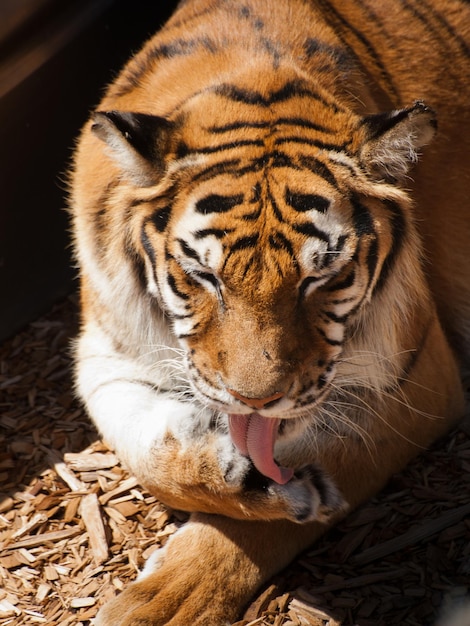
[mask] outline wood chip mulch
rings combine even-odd
[[[71,297],[0,347],[0,626],[25,624],[90,625],[100,605],[134,579],[146,558],[188,518],[185,514],[166,509],[121,468],[114,454],[100,441],[79,403],[74,399],[71,380],[70,343],[77,327],[75,297]],[[465,419],[456,430],[394,478],[379,496],[359,509],[269,583],[258,594],[237,626],[470,626],[470,419]]]

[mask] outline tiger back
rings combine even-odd
[[[256,588],[348,510],[379,490],[392,473],[448,429],[462,413],[462,393],[454,347],[464,362],[470,351],[470,285],[467,151],[469,147],[469,9],[464,2],[382,2],[278,0],[275,6],[265,0],[229,1],[185,0],[165,26],[125,65],[82,132],[72,177],[71,209],[81,284],[82,328],[77,347],[77,388],[100,432],[144,485],[166,504],[193,512],[193,519],[146,569],[142,578],[100,613],[98,624],[134,624],[140,614],[151,624],[219,624],[235,616]],[[197,554],[210,554],[210,576],[199,576]],[[214,600],[203,609],[196,597]]]

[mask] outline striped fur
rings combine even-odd
[[[234,618],[256,588],[349,509],[379,490],[389,476],[456,422],[462,411],[462,394],[454,346],[467,361],[470,351],[470,285],[468,195],[470,9],[461,0],[275,0],[184,0],[166,26],[131,59],[111,86],[82,132],[72,176],[71,209],[82,296],[82,329],[77,345],[77,388],[100,432],[144,485],[169,506],[194,512],[190,522],[147,567],[140,579],[100,613],[97,624],[217,625]]]

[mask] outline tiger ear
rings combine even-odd
[[[434,136],[437,128],[437,121],[434,111],[418,100],[412,107],[387,113],[371,115],[364,118],[362,124],[366,134],[366,139],[360,150],[360,158],[365,167],[375,179],[396,182],[404,179],[413,163],[417,162],[420,148],[429,143]]]
[[[116,111],[101,111],[94,114],[91,128],[92,132],[110,147],[112,155],[125,174],[138,184],[147,185],[153,184],[164,171],[164,157],[167,152],[170,135],[174,125],[164,118],[147,114]]]

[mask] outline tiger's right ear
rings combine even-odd
[[[111,150],[111,154],[123,172],[137,184],[147,186],[155,183],[164,171],[165,163],[164,158],[169,148],[169,141],[173,128],[173,124],[164,118],[147,114],[116,111],[98,111],[93,116],[91,129],[93,133],[107,144]]]

